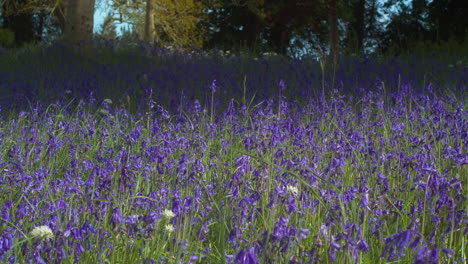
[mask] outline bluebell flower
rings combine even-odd
[[[217,79],[213,80],[210,87],[212,92],[212,93],[216,93],[217,89],[216,90],[217,87],[216,80]]]
[[[248,248],[239,252],[235,260],[237,264],[255,264],[259,263],[259,261],[256,256],[254,247],[250,246]]]

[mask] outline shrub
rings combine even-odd
[[[13,46],[14,42],[14,35],[12,31],[8,29],[4,28],[1,28],[0,31],[0,47],[9,48],[10,48]]]

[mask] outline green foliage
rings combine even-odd
[[[316,46],[324,47],[329,40],[329,1],[321,0],[306,1],[300,0],[279,0],[275,1],[255,0],[158,0],[154,0],[154,22],[156,36],[159,46],[189,49],[193,48],[218,49],[234,51],[251,50],[257,53],[272,52],[293,57],[299,57],[307,53],[316,54]],[[343,27],[340,31],[340,53],[359,56],[371,53],[403,55],[415,51],[429,53],[431,48],[442,49],[449,48],[448,53],[453,54],[459,51],[465,54],[467,16],[465,14],[462,0],[435,0],[431,1],[423,0],[406,1],[394,0],[383,1],[355,0],[337,1],[337,15]],[[46,31],[48,40],[60,37],[65,27],[66,0],[45,1],[27,0],[5,0],[0,7],[3,27],[7,27],[14,35],[14,44],[17,48],[25,43],[38,42]],[[116,23],[127,23],[143,40],[145,20],[145,8],[147,0],[113,0],[108,2],[97,1],[98,9],[111,10],[97,35],[107,39],[114,39],[116,35]],[[8,48],[9,37],[4,37],[5,31],[0,31],[0,45]]]
[[[13,46],[14,42],[14,35],[12,31],[8,29],[4,28],[1,28],[0,31],[0,47],[10,48]]]
[[[105,18],[100,30],[99,34],[102,38],[109,39],[115,39],[117,35],[116,31],[116,27],[114,19],[111,12],[109,12]]]
[[[261,48],[263,52],[272,51],[283,55],[287,55],[292,40],[299,38],[311,40],[311,36],[317,33],[323,33],[321,25],[327,18],[326,5],[321,1],[273,1],[253,0],[243,1],[221,0],[215,0],[210,7],[209,20],[206,27],[210,29],[210,40],[207,46],[221,48],[227,50],[235,50],[249,48]]]
[[[464,9],[458,7],[464,5],[461,0],[446,1],[440,0],[433,1],[409,1],[405,3],[397,1],[390,1],[384,5],[387,10],[398,10],[389,12],[391,15],[388,23],[376,39],[378,43],[378,52],[385,55],[406,55],[412,53],[423,55],[437,53],[460,55],[466,54],[466,50],[467,35],[466,26],[468,22],[468,18]]]
[[[159,40],[163,46],[172,45],[176,47],[193,48],[201,48],[206,39],[206,30],[199,26],[199,22],[205,18],[203,11],[204,6],[198,1],[191,0],[175,1],[168,0],[164,1],[158,1],[155,11],[156,34],[159,36]]]
[[[205,6],[199,1],[189,0],[177,1],[163,0],[155,2],[154,10],[156,37],[158,40],[158,45],[164,47],[172,46],[172,47],[189,49],[194,48],[202,48],[207,39],[207,30],[199,24],[207,17],[204,13]],[[114,10],[118,10],[119,17],[117,20],[131,24],[134,32],[138,33],[139,39],[143,39],[144,34],[145,16],[145,1],[139,0],[125,2],[113,0],[111,6]]]
[[[389,47],[387,51],[382,54],[386,57],[405,56],[411,56],[415,55],[423,57],[428,56],[433,56],[443,58],[449,56],[454,56],[462,58],[468,58],[468,34],[462,42],[456,40],[455,38],[451,38],[447,41],[434,42],[421,40],[412,42],[409,44],[407,48],[403,49],[397,46],[393,46]]]

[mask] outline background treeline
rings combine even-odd
[[[0,0],[0,41],[0,45],[8,47],[19,47],[28,43],[38,43],[45,39],[58,39],[70,43],[89,40],[98,37],[109,39],[129,36],[150,42],[162,47],[169,46],[186,49],[217,49],[234,51],[245,50],[257,53],[273,52],[291,57],[322,52],[330,54],[365,55],[373,54],[386,55],[396,55],[419,52],[432,52],[465,53],[468,46],[468,10],[465,0],[415,0],[409,1],[393,0],[231,0],[54,0]],[[97,34],[93,33],[93,14],[98,7],[110,11]],[[117,25],[124,23],[131,26],[122,34],[117,34]]]

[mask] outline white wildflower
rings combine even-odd
[[[174,232],[174,226],[171,224],[166,224],[164,230],[165,228],[166,232],[170,233]]]
[[[32,236],[42,238],[53,238],[54,236],[52,231],[50,227],[43,225],[44,226],[39,226],[34,228],[30,233]]]
[[[287,191],[293,193],[295,195],[299,193],[297,192],[299,192],[297,187],[296,186],[288,185],[287,187]]]
[[[171,211],[173,210],[164,209],[163,213],[164,217],[165,217],[169,219],[173,219],[171,218],[175,217],[175,213],[173,212]]]

